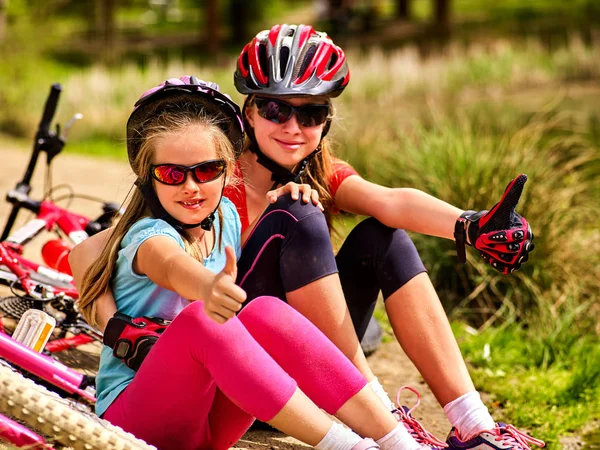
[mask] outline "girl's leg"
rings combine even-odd
[[[369,381],[374,377],[363,354],[346,305],[341,287],[325,218],[321,211],[312,204],[303,204],[300,200],[295,201],[288,195],[279,198],[276,203],[269,206],[244,244],[239,262],[237,283],[246,290],[250,300],[260,296],[268,295],[284,299],[320,329],[352,362]]]
[[[238,316],[248,331],[267,352],[290,376],[296,380],[300,389],[318,406],[330,414],[335,415],[354,430],[361,435],[379,439],[394,429],[397,423],[392,414],[385,408],[366,383],[365,379],[346,357],[335,346],[331,341],[303,316],[284,303],[272,297],[259,297],[252,302]]]
[[[205,315],[202,302],[193,302],[180,313],[154,346],[133,380],[108,409],[103,417],[159,448],[195,449],[200,448],[228,448],[240,438],[250,424],[249,415],[268,422],[272,420],[285,432],[314,445],[322,439],[331,425],[331,420],[298,390],[295,382],[257,343],[238,319],[234,318],[220,326]],[[247,414],[243,414],[217,393],[218,389]],[[235,417],[220,416],[231,411]],[[223,427],[222,421],[231,427]]]

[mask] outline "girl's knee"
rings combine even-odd
[[[271,296],[259,296],[254,299],[238,314],[238,318],[244,323],[248,320],[254,321],[259,320],[265,322],[270,320],[270,318],[275,318],[281,314],[282,309],[286,308],[290,308],[286,303],[278,298]]]

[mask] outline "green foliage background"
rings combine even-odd
[[[530,176],[517,211],[533,225],[536,247],[528,263],[512,276],[501,276],[485,265],[474,250],[468,252],[468,265],[457,266],[453,242],[420,235],[412,235],[443,303],[454,322],[454,328],[477,385],[490,394],[496,416],[532,430],[532,434],[548,441],[550,448],[560,448],[560,438],[600,419],[600,220],[600,34],[574,31],[549,45],[543,38],[508,38],[501,30],[514,30],[532,19],[548,21],[561,15],[571,22],[599,16],[598,2],[583,0],[566,4],[544,0],[495,4],[473,0],[455,1],[457,21],[471,27],[470,17],[496,24],[485,38],[453,41],[425,58],[415,45],[392,50],[348,48],[352,79],[346,92],[336,101],[337,115],[332,134],[339,155],[351,162],[364,177],[387,186],[417,188],[464,209],[490,208],[501,196],[506,184],[521,172]],[[236,52],[218,58],[148,57],[109,67],[92,62],[56,58],[56,49],[81,25],[70,13],[40,24],[28,16],[27,1],[11,0],[12,28],[11,42],[0,44],[0,130],[4,139],[24,145],[33,136],[50,83],[57,80],[65,87],[57,119],[63,124],[75,112],[83,112],[84,120],[71,130],[67,151],[125,160],[124,125],[134,102],[143,91],[169,77],[190,74],[216,81],[238,101],[242,100],[231,84]],[[342,216],[338,228],[342,237],[359,218]],[[416,1],[414,11],[418,21],[427,16],[429,2]],[[123,21],[135,16],[135,8],[123,12]],[[267,18],[283,13],[278,9],[265,13]],[[385,325],[381,309],[378,316]]]

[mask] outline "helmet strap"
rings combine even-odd
[[[226,177],[224,175],[224,180],[219,201],[215,209],[204,219],[200,222],[195,224],[185,224],[172,217],[164,208],[160,203],[150,181],[143,182],[139,177],[135,182],[135,185],[140,191],[152,213],[153,217],[164,220],[172,226],[179,232],[200,226],[204,231],[211,231],[216,214],[221,202],[226,182]]]
[[[298,164],[298,168],[295,173],[277,163],[263,153],[256,142],[254,136],[250,136],[251,144],[249,150],[257,155],[257,162],[272,172],[271,179],[274,183],[272,189],[273,189],[278,185],[284,185],[290,182],[299,183],[301,177],[305,171],[308,164],[321,149],[320,145],[310,154],[306,157]]]

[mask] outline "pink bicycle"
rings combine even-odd
[[[35,138],[32,155],[22,180],[6,194],[6,200],[13,205],[0,239],[0,283],[9,286],[13,295],[0,298],[0,314],[18,321],[29,308],[43,310],[55,318],[57,322],[58,336],[47,344],[45,350],[52,353],[79,346],[101,338],[101,334],[86,323],[78,313],[75,303],[78,296],[68,264],[67,257],[71,247],[89,236],[110,226],[120,212],[119,205],[87,196],[79,196],[100,202],[102,206],[102,212],[97,219],[92,220],[58,205],[57,201],[78,196],[73,193],[59,198],[51,199],[52,188],[41,202],[30,197],[32,176],[41,153],[46,153],[46,163],[49,169],[51,161],[62,151],[65,144],[65,134],[59,135],[60,127],[56,125],[56,132],[50,131],[50,125],[56,109],[61,87],[55,83],[51,88]],[[46,242],[42,249],[42,256],[46,265],[29,260],[23,256],[24,245],[45,231],[55,233],[57,237]],[[18,214],[23,209],[33,212],[36,216],[18,228],[13,230]],[[0,323],[0,331],[4,331]]]
[[[30,321],[32,310],[44,311],[48,320],[40,324],[48,338],[55,324],[59,330],[58,337],[45,344],[45,353],[54,353],[100,339],[102,335],[86,323],[78,313],[75,302],[78,297],[66,260],[70,246],[109,226],[118,213],[118,205],[103,202],[103,213],[94,221],[59,206],[50,199],[37,201],[29,197],[31,178],[41,152],[45,152],[47,164],[61,151],[66,138],[50,131],[50,124],[56,108],[61,88],[53,84],[36,137],[33,153],[24,177],[6,197],[13,207],[3,232],[0,244],[0,282],[9,286],[14,296],[0,298],[0,312],[12,319]],[[89,408],[95,401],[94,377],[80,373],[45,355],[40,353],[47,339],[33,343],[30,348],[8,335],[0,321],[0,411],[6,415],[0,414],[0,439],[19,447],[51,449],[61,447],[80,449],[148,449],[152,447],[95,416]],[[23,246],[45,230],[59,233],[59,238],[48,241],[41,251],[48,267],[23,258]],[[15,221],[21,208],[35,213],[35,218],[13,231]],[[8,417],[16,418],[39,432],[33,431]],[[32,330],[28,330],[22,337],[29,338]],[[18,325],[15,334],[20,334]]]

